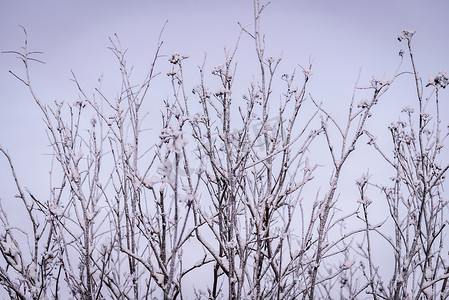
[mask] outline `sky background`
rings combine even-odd
[[[98,84],[98,78],[103,76],[102,89],[111,97],[120,90],[117,63],[113,55],[107,48],[110,44],[108,37],[118,34],[124,48],[128,48],[128,64],[135,66],[135,79],[143,75],[152,59],[159,34],[166,20],[168,21],[163,34],[162,54],[169,55],[176,51],[188,56],[186,83],[192,87],[199,82],[197,69],[207,52],[206,69],[211,70],[213,66],[223,62],[223,46],[233,47],[239,32],[239,23],[251,24],[253,15],[252,1],[26,1],[0,1],[0,51],[19,50],[25,40],[20,24],[27,29],[30,50],[45,52],[40,57],[46,65],[31,64],[32,81],[43,102],[50,104],[56,99],[72,103],[79,97],[71,78],[71,69],[86,89],[92,91]],[[263,15],[262,28],[266,35],[267,54],[276,57],[283,52],[283,61],[278,74],[313,63],[311,80],[309,90],[315,99],[321,102],[341,120],[344,116],[344,108],[350,101],[354,84],[361,69],[360,85],[368,85],[372,76],[389,78],[394,72],[400,60],[398,51],[405,48],[405,43],[399,43],[397,38],[403,29],[416,30],[413,42],[418,71],[424,80],[442,70],[449,70],[449,1],[303,1],[273,0]],[[9,151],[16,165],[18,175],[30,190],[45,194],[48,190],[48,143],[41,114],[24,86],[7,71],[12,70],[23,75],[22,63],[9,54],[0,54],[0,145]],[[403,75],[381,104],[373,109],[376,119],[367,126],[375,132],[386,134],[388,123],[398,120],[402,106],[416,104],[411,78]],[[243,35],[237,57],[243,94],[252,74],[257,73],[253,44],[248,36]],[[5,159],[0,157],[0,196],[3,201],[13,201],[12,181]],[[172,91],[162,86],[153,90],[148,110],[154,111]],[[162,81],[168,81],[164,74],[169,70],[168,57],[162,59],[159,65]],[[155,114],[151,119],[156,128],[160,121]],[[448,105],[446,100],[441,113],[448,114]],[[365,171],[353,167],[354,176]],[[409,64],[405,64],[404,70],[410,70]]]

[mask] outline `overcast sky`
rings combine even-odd
[[[238,21],[245,25],[252,22],[252,1],[66,1],[41,1],[5,0],[0,2],[0,51],[19,50],[25,37],[18,24],[27,28],[30,50],[45,52],[40,57],[46,65],[32,64],[32,77],[36,90],[46,104],[56,99],[73,102],[78,96],[69,72],[73,70],[87,90],[95,87],[100,76],[104,77],[104,89],[113,96],[121,86],[113,87],[118,74],[117,63],[109,49],[109,37],[117,33],[124,47],[129,49],[128,63],[135,66],[137,76],[145,70],[152,58],[159,33],[166,20],[168,21],[163,35],[164,45],[161,53],[169,55],[176,51],[190,56],[188,63],[193,75],[207,53],[207,65],[209,69],[223,61],[223,46],[232,47],[239,33]],[[310,85],[310,91],[314,97],[332,109],[343,107],[350,99],[354,83],[362,67],[361,83],[368,84],[371,77],[391,77],[399,61],[398,51],[406,47],[396,39],[403,29],[417,30],[413,40],[418,69],[425,80],[440,70],[449,70],[449,1],[393,1],[389,0],[371,1],[303,1],[273,0],[263,16],[262,26],[266,35],[267,55],[278,56],[282,51],[284,60],[281,70],[290,72],[300,64],[306,66],[310,59],[313,63],[313,75]],[[23,178],[25,187],[40,189],[41,181],[36,179],[48,175],[48,168],[43,161],[49,150],[42,117],[24,86],[7,71],[23,72],[19,61],[12,55],[0,54],[0,144],[9,151],[17,165],[18,174]],[[386,99],[393,104],[380,106],[375,111],[379,116],[371,126],[378,124],[380,131],[386,129],[386,124],[398,118],[401,107],[413,104],[413,88],[410,95],[400,88],[393,89]],[[249,36],[243,36],[237,60],[244,75],[254,73],[254,50]],[[12,196],[6,192],[12,182],[4,159],[0,157],[0,197],[5,200]],[[171,92],[162,89],[152,98],[162,100]],[[192,86],[200,80],[196,74],[186,79]],[[164,58],[159,70],[165,74],[169,67]]]
[[[199,82],[195,67],[200,65],[206,51],[208,68],[223,62],[223,46],[232,47],[239,33],[238,21],[246,25],[252,22],[252,1],[17,1],[0,1],[0,50],[18,50],[23,45],[24,35],[18,24],[27,28],[30,50],[45,52],[40,57],[46,65],[32,64],[32,78],[38,93],[44,102],[51,103],[54,99],[74,102],[78,96],[69,72],[73,70],[86,89],[95,88],[100,75],[104,78],[104,90],[113,96],[118,90],[113,79],[119,74],[113,55],[107,48],[110,44],[108,37],[118,34],[124,47],[129,49],[128,63],[135,66],[137,76],[143,72],[151,60],[159,33],[165,22],[168,21],[163,35],[164,45],[161,53],[169,55],[176,51],[190,56],[188,65],[193,74],[186,79],[192,86]],[[282,51],[284,60],[280,72],[291,72],[293,68],[313,62],[313,76],[309,86],[313,96],[332,109],[342,107],[349,101],[358,72],[362,68],[361,84],[367,84],[372,76],[381,77],[393,74],[399,61],[398,51],[406,45],[398,42],[397,37],[403,29],[416,30],[414,46],[418,69],[424,80],[440,70],[449,70],[449,1],[298,1],[278,0],[271,3],[263,16],[262,29],[266,33],[267,55],[278,56]],[[11,69],[21,73],[21,64],[13,55],[1,54],[0,62],[0,143],[12,153],[20,174],[26,178],[28,186],[39,185],[33,178],[46,175],[45,163],[36,169],[39,175],[27,171],[30,165],[38,166],[48,149],[45,129],[40,113],[22,84],[7,72]],[[400,108],[413,102],[398,83],[398,88],[390,93],[390,101],[398,106],[394,109],[385,105],[378,108],[380,115],[376,121],[390,122],[398,118]],[[249,36],[243,36],[237,59],[240,71],[248,76],[243,78],[243,88],[254,71],[254,50]],[[160,102],[171,93],[163,88],[153,101]],[[159,70],[165,74],[169,67],[164,58]],[[0,166],[5,167],[4,161],[0,159]],[[9,176],[3,171],[0,176]]]

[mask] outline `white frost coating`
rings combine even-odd
[[[86,229],[86,227],[85,223],[83,219],[79,218],[78,220],[79,224],[82,229]],[[81,244],[79,247],[82,248]]]
[[[196,172],[197,174],[201,174],[206,171],[206,167],[205,164],[201,163],[201,164],[197,171]]]
[[[368,199],[370,198],[364,197],[364,199],[361,199],[357,200],[357,202],[363,205],[366,205],[367,206],[371,204],[372,202],[372,200]]]
[[[214,66],[214,70],[213,68],[212,73],[214,75],[218,75],[223,72],[224,66],[221,64]]]
[[[175,150],[178,151],[182,150],[184,147],[188,142],[187,140],[179,137],[175,140]]]
[[[432,299],[433,291],[433,290],[432,286],[429,286],[423,290],[423,293],[426,295],[427,299]]]
[[[275,125],[276,124],[272,123],[269,122],[265,124],[264,127],[265,130],[270,131],[274,129]]]
[[[218,96],[224,96],[227,92],[228,91],[224,88],[223,88],[216,90],[215,95]]]
[[[144,180],[145,185],[150,186],[148,187],[152,187],[156,184],[162,181],[161,180],[161,179],[155,176],[151,176],[151,177]]]
[[[157,173],[163,176],[168,176],[170,174],[172,167],[171,163],[168,159],[163,163],[159,164],[159,165],[157,169]]]
[[[239,268],[238,267],[235,271],[236,274],[239,280],[241,280],[243,277],[243,270]]]
[[[223,267],[226,271],[229,271],[229,263],[227,259],[225,258],[220,258],[220,262]]]
[[[304,75],[308,77],[309,77],[314,73],[312,73],[310,68],[305,68],[303,71]]]
[[[238,239],[238,241],[240,249],[245,249],[246,243],[243,238],[239,238],[241,239]]]
[[[171,128],[171,132],[174,137],[176,137],[182,134],[183,132],[183,131],[179,129],[178,125],[173,125],[169,128]]]
[[[213,226],[213,222],[212,218],[206,215],[203,216],[203,217],[206,223],[211,227]]]
[[[347,269],[351,268],[354,263],[354,261],[346,260],[343,264],[341,268],[343,269]]]
[[[190,194],[181,194],[180,197],[180,201],[183,202],[188,202],[193,199],[192,195]]]
[[[95,217],[95,213],[91,212],[87,212],[86,214],[86,218],[89,220],[91,220]]]
[[[369,101],[365,98],[361,100],[360,101],[357,105],[358,108],[365,108],[369,106]]]
[[[81,149],[80,150],[77,156],[73,157],[74,164],[77,165],[80,160],[83,156],[84,155]]]
[[[4,252],[9,255],[13,257],[16,257],[18,254],[18,250],[14,243],[10,242],[7,242],[2,240],[0,243],[2,247]]]
[[[80,176],[78,171],[75,167],[72,172],[72,174],[74,182],[78,183],[79,181],[80,183]]]
[[[134,189],[138,189],[139,188],[141,183],[140,182],[138,179],[135,179],[133,183],[133,185]]]
[[[7,243],[6,238],[3,234],[0,239],[0,245],[2,249],[2,251],[5,255],[5,257],[9,263],[13,265],[16,269],[20,269],[21,268],[21,264],[19,254],[19,250],[13,242],[8,242]]]
[[[406,39],[410,40],[412,36],[413,36],[416,31],[412,30],[403,30],[401,34],[398,36],[398,40],[401,41],[404,39]]]
[[[310,166],[309,159],[307,156],[305,162],[304,172],[311,172],[313,170]]]
[[[356,180],[356,184],[360,186],[361,186],[367,183],[369,179],[369,178],[367,174],[363,174],[361,177]]]
[[[160,285],[162,286],[164,283],[164,275],[160,273],[155,273],[155,275],[154,275],[159,286]]]
[[[60,207],[53,203],[51,203],[50,202],[49,207],[50,212],[57,216],[62,216],[64,212],[62,207]]]

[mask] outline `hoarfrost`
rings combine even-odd
[[[220,263],[226,271],[229,271],[229,263],[227,259],[225,258],[220,258]]]
[[[401,41],[404,39],[410,40],[416,31],[412,30],[403,30],[401,34],[398,36],[398,40]]]
[[[357,200],[357,202],[363,205],[366,205],[367,206],[371,204],[372,202],[372,200],[368,199],[370,198],[365,197],[362,199]]]
[[[345,261],[342,266],[341,268],[345,270],[348,269],[350,269],[354,263],[354,261],[346,260]]]
[[[179,137],[175,140],[175,151],[179,151],[183,149],[184,147],[188,142],[187,140]]]
[[[407,106],[403,108],[402,111],[403,112],[409,113],[410,114],[414,112],[414,109],[412,107],[408,106]]]
[[[151,177],[144,180],[145,185],[150,186],[148,187],[152,187],[157,183],[161,182],[161,179],[155,176],[151,176]]]
[[[155,273],[154,275],[159,286],[160,285],[162,286],[164,283],[164,278],[165,278],[163,274],[159,273]]]
[[[63,208],[53,203],[50,203],[49,205],[49,209],[51,213],[57,216],[62,216],[64,212]]]
[[[305,68],[303,71],[303,72],[306,77],[310,77],[313,73],[312,73],[310,68]]]
[[[433,291],[433,290],[432,286],[430,286],[426,287],[424,290],[423,288],[423,293],[426,295],[427,299],[432,299]]]
[[[88,212],[86,213],[86,217],[89,221],[93,220],[94,216],[95,218],[95,213],[93,212]]]
[[[235,271],[235,272],[237,276],[240,280],[243,278],[243,270],[239,268],[238,267]]]

